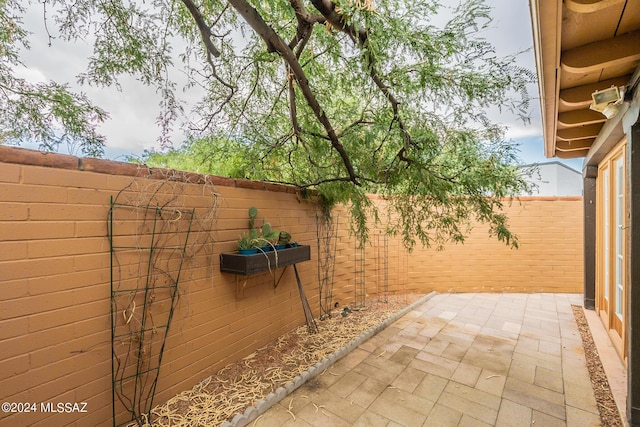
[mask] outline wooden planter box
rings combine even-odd
[[[224,253],[220,254],[220,271],[223,272],[247,276],[256,274],[297,263],[310,260],[310,246],[306,245],[300,245],[296,247],[283,249],[276,251],[269,251],[264,253],[260,252],[256,254],[244,255],[237,253]],[[276,253],[277,252],[277,265],[276,262]]]

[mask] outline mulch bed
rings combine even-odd
[[[176,396],[163,405],[155,407],[151,412],[151,419],[141,424],[145,427],[158,427],[217,426],[231,420],[235,414],[242,413],[251,406],[334,352],[425,295],[409,294],[372,299],[360,310],[352,310],[342,316],[342,307],[336,310],[331,317],[322,321],[317,321],[318,333],[310,334],[305,325],[283,336],[239,361],[225,367],[215,374],[205,379],[191,389]]]
[[[608,381],[592,336],[582,307],[573,305],[572,308],[581,336],[585,353],[585,358],[602,424],[603,426],[612,427],[623,426],[618,409],[612,394]]]

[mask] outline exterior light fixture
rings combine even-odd
[[[613,118],[618,113],[620,104],[624,96],[624,88],[620,88],[613,86],[603,90],[592,92],[592,99],[593,101],[588,108],[601,113],[609,119]]]

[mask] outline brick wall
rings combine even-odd
[[[269,273],[253,276],[247,281],[242,297],[236,298],[236,288],[243,283],[233,275],[219,273],[219,253],[235,251],[235,241],[247,228],[247,211],[250,206],[258,206],[260,219],[264,218],[278,229],[286,228],[299,243],[312,244],[315,239],[315,206],[300,200],[291,188],[260,183],[212,178],[206,186],[199,175],[179,174],[168,180],[159,172],[113,162],[90,160],[0,146],[0,243],[0,401],[27,402],[88,402],[86,414],[0,414],[0,426],[111,425],[111,387],[110,250],[107,219],[111,196],[129,203],[137,201],[136,195],[154,193],[155,200],[162,203],[178,195],[177,204],[187,210],[194,209],[198,220],[209,211],[216,198],[215,219],[210,230],[192,229],[179,283],[180,293],[165,348],[155,402],[160,403],[193,385],[230,362],[238,360],[305,321],[293,272],[287,269],[276,290]],[[316,268],[313,260],[298,266],[312,308],[317,312]],[[144,273],[146,266],[139,255],[119,254],[117,269],[124,279]],[[117,231],[133,234],[125,220]],[[158,317],[166,315],[166,309],[159,308]],[[142,246],[147,243],[146,237],[136,243]],[[141,175],[151,175],[153,179],[142,179]],[[158,300],[156,308],[167,302]]]
[[[130,202],[139,194],[154,193],[155,200],[195,211],[196,220],[181,271],[179,298],[166,344],[155,402],[161,403],[226,365],[245,356],[284,333],[305,322],[293,272],[287,269],[276,290],[268,273],[250,277],[240,297],[236,293],[243,280],[219,271],[219,253],[235,250],[235,241],[246,228],[248,206],[258,206],[260,215],[278,229],[287,229],[298,242],[311,245],[313,259],[298,266],[314,314],[319,313],[315,205],[301,200],[292,188],[270,184],[146,169],[122,163],[73,157],[0,146],[0,402],[88,402],[86,414],[0,414],[0,426],[111,425],[111,352],[110,285],[112,272],[107,220],[111,197]],[[369,300],[380,291],[390,293],[442,291],[582,292],[582,199],[527,199],[507,209],[514,231],[521,236],[521,248],[516,251],[488,238],[482,229],[475,230],[465,245],[450,246],[441,251],[418,249],[408,255],[395,239],[387,239],[375,230],[364,252],[364,289]],[[349,233],[348,216],[342,208],[333,213],[339,224],[335,248],[334,301],[351,305],[354,298],[355,265],[360,256]],[[137,276],[141,269],[140,255],[129,258],[123,252],[117,262],[117,274]],[[215,222],[203,222],[216,200]],[[164,307],[157,316],[166,316],[166,301],[158,300],[157,307]],[[174,260],[166,264],[175,272]],[[126,229],[126,220],[119,227]]]
[[[524,197],[518,202],[514,202],[505,209],[512,231],[518,235],[520,244],[519,249],[511,249],[496,239],[488,237],[488,227],[477,226],[463,245],[450,245],[441,251],[418,249],[410,256],[409,273],[409,282],[418,287],[423,283],[428,283],[433,290],[440,292],[562,292],[583,293],[583,266],[582,197]]]
[[[464,244],[448,244],[441,250],[416,246],[411,254],[406,251],[398,239],[384,237],[383,227],[372,227],[370,242],[365,246],[364,259],[366,274],[365,286],[367,295],[373,296],[385,291],[389,294],[412,292],[551,292],[583,293],[583,212],[582,197],[523,197],[504,206],[511,229],[519,238],[519,249],[513,249],[489,235],[487,226],[475,224]],[[343,303],[353,303],[355,273],[353,262],[360,257],[353,239],[349,234],[346,219],[348,215],[344,209],[337,209],[335,215],[341,217],[340,238],[338,242],[335,291],[336,299]]]

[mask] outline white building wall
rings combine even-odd
[[[556,195],[561,196],[582,195],[583,183],[582,175],[578,172],[572,169],[565,167],[561,167],[557,169],[557,180],[558,186],[557,188],[558,194]]]
[[[522,167],[525,170],[534,166],[538,168],[526,180],[536,186],[531,195],[538,196],[581,196],[583,183],[581,173],[557,161],[542,163],[535,165],[526,165]]]

